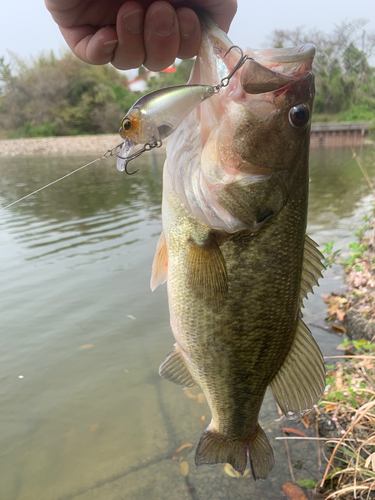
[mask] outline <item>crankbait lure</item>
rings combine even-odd
[[[247,55],[243,55],[243,51],[238,46],[231,46],[224,56],[225,57],[234,47],[240,51],[241,57],[230,73],[215,86],[203,85],[181,85],[157,90],[142,97],[134,104],[122,121],[119,132],[124,142],[105,153],[106,157],[117,155],[117,169],[131,175],[138,171],[128,172],[127,167],[128,163],[145,152],[161,146],[164,139],[174,132],[188,114],[198,105],[219,92],[222,88],[227,86],[235,72],[242,67],[246,60],[250,59]]]

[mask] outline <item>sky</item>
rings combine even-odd
[[[358,0],[344,2],[340,0],[238,0],[238,11],[230,30],[229,35],[233,42],[243,48],[250,47],[255,48],[267,46],[267,38],[274,29],[293,29],[300,26],[305,26],[307,31],[314,28],[329,32],[338,24],[345,20],[364,18],[369,20],[366,30],[375,31],[375,15],[374,0]],[[0,0],[0,56],[8,58],[7,54],[8,50],[24,58],[35,55],[40,51],[54,49],[57,53],[66,46],[59,30],[46,9],[43,0]]]

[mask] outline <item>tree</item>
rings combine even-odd
[[[271,36],[271,41],[274,47],[285,47],[299,45],[309,42],[315,43],[317,50],[313,65],[313,69],[316,76],[316,95],[314,107],[315,113],[335,114],[340,113],[341,119],[369,119],[375,111],[375,86],[374,69],[369,62],[375,53],[375,32],[366,32],[365,27],[368,21],[363,19],[358,19],[350,22],[345,21],[335,27],[332,33],[327,34],[317,30],[312,30],[308,32],[302,27],[292,30],[275,30]]]

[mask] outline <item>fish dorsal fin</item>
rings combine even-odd
[[[317,248],[318,245],[306,234],[304,249],[303,263],[300,294],[300,304],[303,308],[303,299],[307,297],[308,292],[313,292],[313,286],[318,285],[318,281],[322,276],[322,270],[326,268],[322,263],[323,256]]]
[[[175,344],[174,348],[161,365],[159,369],[159,374],[164,378],[184,388],[188,388],[197,387],[197,384],[192,377],[184,361],[177,344]]]
[[[152,266],[152,270],[150,286],[152,291],[153,291],[160,285],[167,281],[168,265],[168,254],[166,240],[165,236],[163,230],[159,238]]]
[[[207,238],[201,243],[192,240],[189,242],[187,266],[187,276],[189,284],[197,295],[213,306],[220,306],[227,295],[228,287],[227,275],[225,263],[222,253],[213,234],[209,234]]]
[[[285,416],[289,419],[295,419],[312,408],[323,394],[325,387],[325,368],[322,354],[318,346],[304,322],[300,318],[297,330],[296,336],[289,352],[281,368],[270,384],[273,395],[277,403]]]

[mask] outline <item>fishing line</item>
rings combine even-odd
[[[54,181],[19,199],[4,207],[0,208],[0,212],[31,196],[52,185],[64,179],[90,165],[107,157],[101,156],[85,165],[78,168],[73,171]]]

